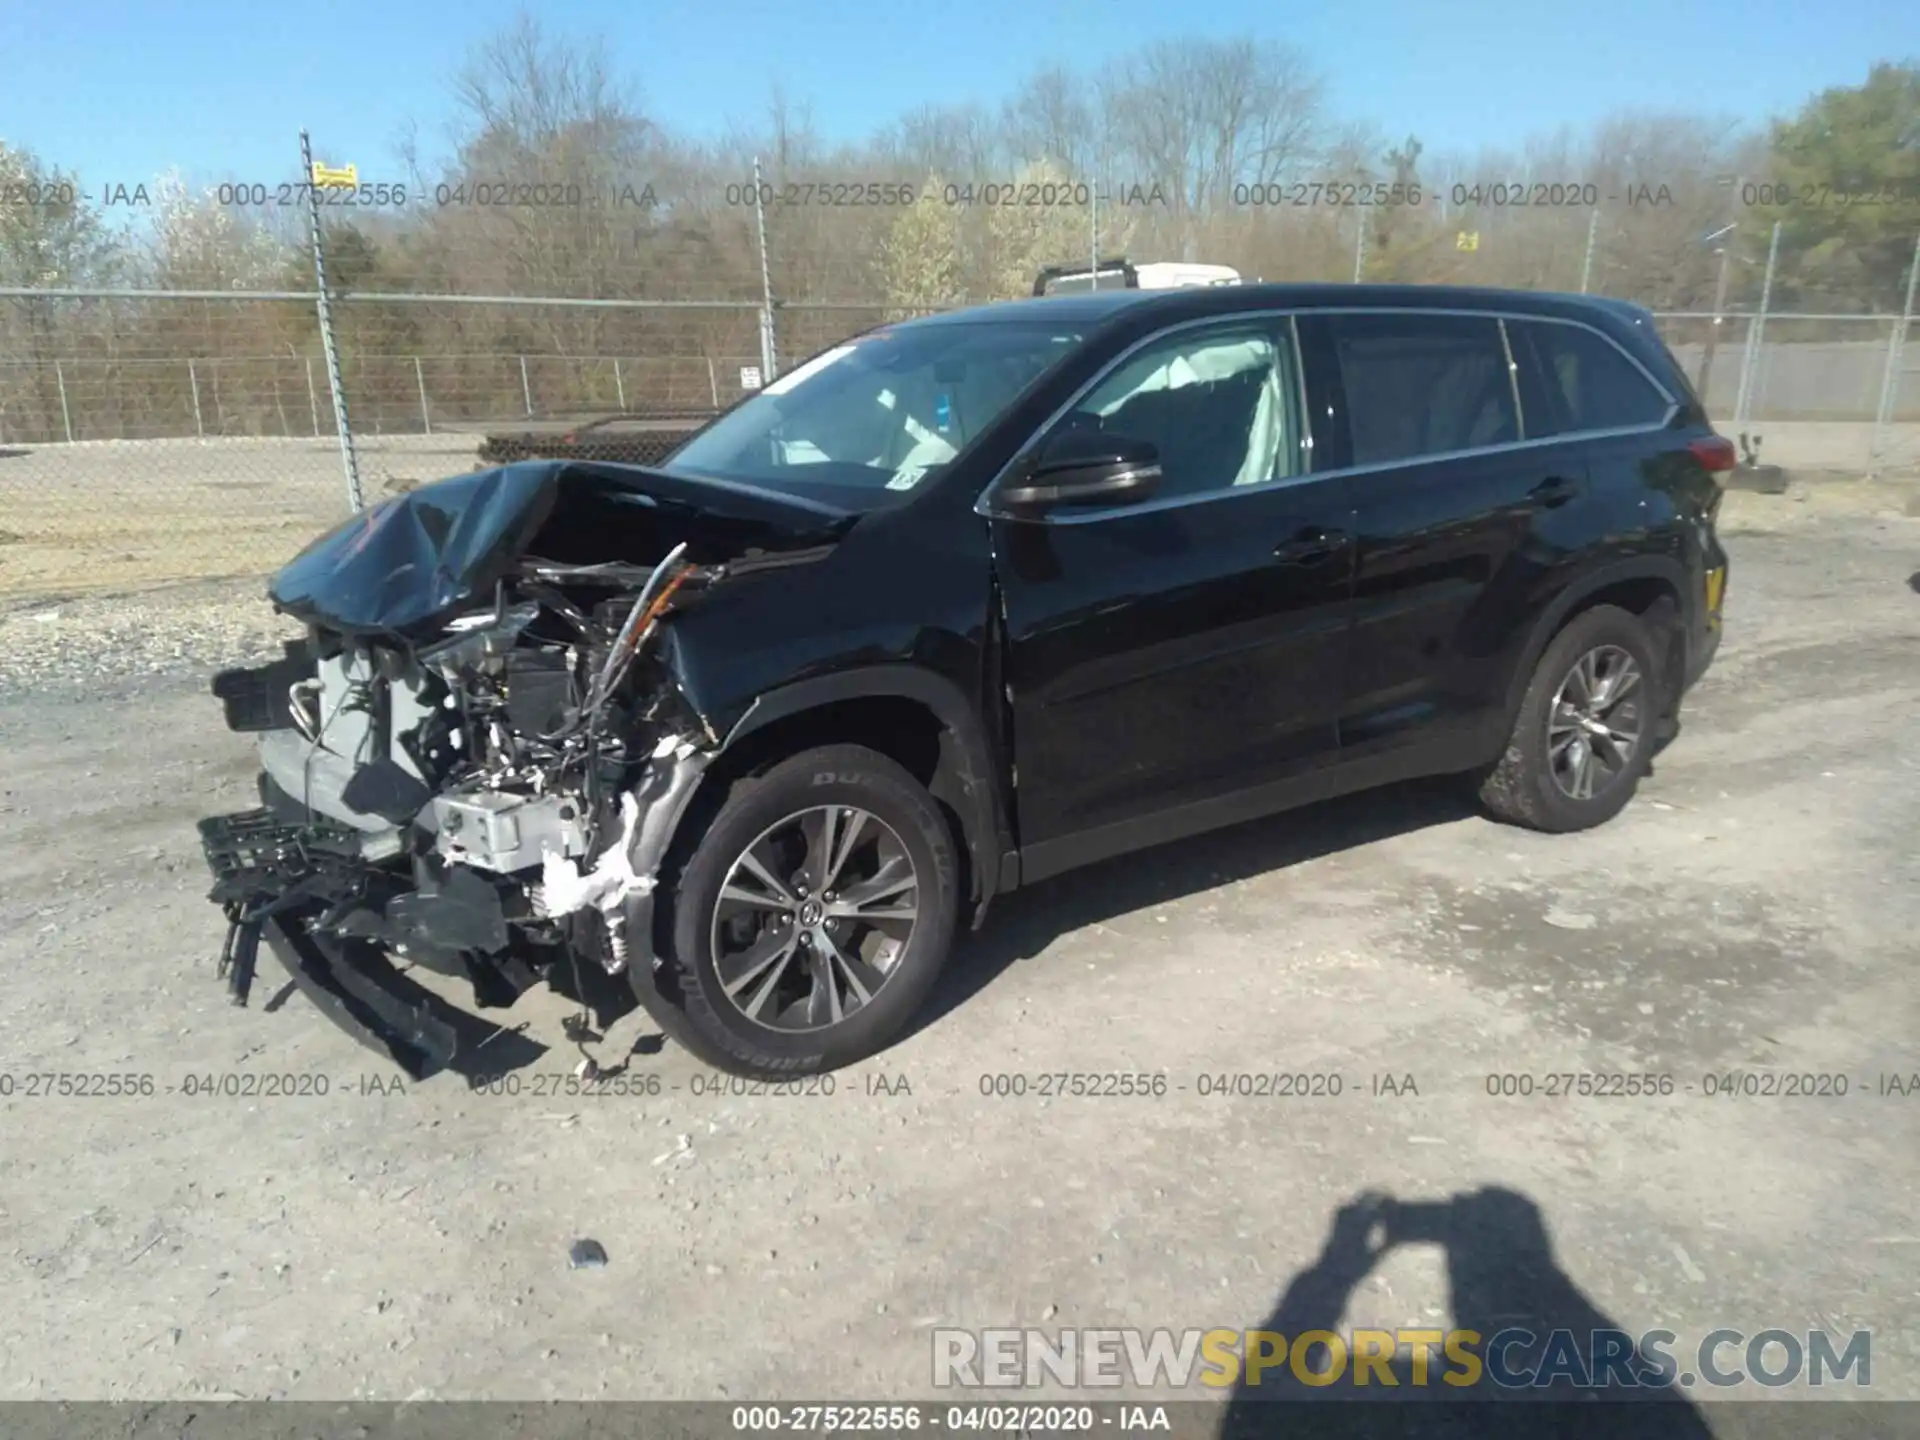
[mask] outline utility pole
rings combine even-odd
[[[316,283],[318,319],[350,509],[357,514],[365,507],[342,372],[333,326],[314,164],[309,134],[304,128],[300,133],[304,189],[307,199],[310,243]]]
[[[1710,404],[1709,381],[1714,358],[1722,331],[1733,236],[1738,224],[1737,219],[1705,238],[1710,242],[1717,238],[1721,241],[1711,324],[1705,344],[1697,388],[1703,404]],[[1730,192],[1730,209],[1736,216],[1744,182],[1743,177],[1735,175]]]
[[[774,303],[770,271],[760,162],[757,156],[753,159],[753,178],[755,202],[755,218],[759,251],[763,303],[760,317],[761,385],[771,384],[777,377],[777,346],[774,315]]]
[[[1769,312],[1783,222],[1776,220],[1772,229],[1758,312],[1751,318],[1743,357],[1742,373],[1735,413],[1735,425],[1745,424],[1764,363],[1764,329]]]
[[[1729,262],[1731,251],[1731,232],[1735,227],[1729,226],[1722,234],[1718,270],[1712,307],[1713,315],[1705,345],[1697,387],[1703,403],[1707,403],[1708,389],[1712,367],[1723,324],[1726,295],[1729,279]]]

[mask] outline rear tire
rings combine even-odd
[[[705,1063],[736,1075],[775,1080],[824,1073],[864,1059],[894,1042],[919,1011],[949,955],[957,916],[960,867],[954,837],[942,808],[901,765],[866,746],[838,745],[810,749],[732,786],[673,885],[661,989],[674,1008],[667,1031]]]
[[[1667,710],[1658,651],[1643,621],[1626,610],[1603,604],[1577,615],[1551,640],[1535,667],[1502,757],[1480,781],[1480,801],[1499,820],[1550,833],[1566,833],[1592,828],[1612,819],[1630,802],[1653,757],[1660,718]]]

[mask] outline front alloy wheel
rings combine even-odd
[[[873,1002],[896,973],[900,956],[911,941],[918,914],[919,881],[912,857],[894,829],[864,808],[826,804],[786,816],[764,830],[732,862],[713,908],[709,948],[724,997],[747,1021],[779,1031],[808,1032],[839,1024]]]
[[[743,1076],[775,1080],[822,1074],[871,1056],[897,1040],[922,1008],[950,952],[964,883],[958,829],[924,784],[895,760],[867,746],[844,743],[814,747],[728,783],[710,816],[689,821],[690,855],[662,870],[669,901],[655,932],[660,945],[653,968],[633,976],[660,1027],[709,1065]]]

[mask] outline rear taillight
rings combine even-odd
[[[1718,475],[1733,471],[1737,465],[1737,452],[1732,442],[1718,435],[1691,441],[1688,448],[1695,458],[1711,473]]]

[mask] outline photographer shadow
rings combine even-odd
[[[1492,1187],[1438,1201],[1406,1203],[1364,1194],[1337,1211],[1319,1258],[1291,1282],[1263,1327],[1293,1342],[1305,1332],[1339,1332],[1352,1295],[1385,1255],[1402,1244],[1435,1243],[1445,1248],[1454,1329],[1479,1333],[1471,1352],[1490,1364],[1489,1343],[1504,1332],[1529,1331],[1534,1339],[1503,1348],[1503,1374],[1561,1374],[1561,1367],[1542,1364],[1556,1331],[1572,1334],[1584,1369],[1594,1333],[1623,1329],[1595,1306],[1556,1262],[1544,1217],[1533,1202],[1518,1192]],[[1466,1377],[1469,1371],[1434,1344],[1421,1368],[1406,1350],[1381,1363],[1392,1383],[1375,1368],[1360,1386],[1352,1355],[1333,1384],[1300,1381],[1290,1363],[1241,1380],[1226,1409],[1219,1440],[1287,1433],[1415,1440],[1502,1440],[1551,1435],[1619,1437],[1634,1440],[1712,1440],[1704,1413],[1661,1373],[1631,1387],[1593,1388],[1565,1379],[1522,1387],[1498,1385],[1484,1367],[1474,1384],[1445,1383],[1444,1376]],[[1655,1362],[1634,1344],[1618,1361],[1644,1377]],[[1329,1350],[1318,1344],[1308,1350],[1307,1369],[1325,1374]]]

